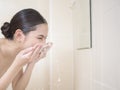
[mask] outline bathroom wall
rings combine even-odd
[[[119,19],[120,13],[120,5],[119,7],[120,1],[118,0],[92,0],[92,27],[93,47],[90,49],[78,50],[80,51],[75,50],[75,63],[74,67],[75,73],[75,90],[120,90],[120,67],[120,47],[119,49],[120,43],[119,39],[120,37],[120,26],[119,28],[120,21],[120,17]]]
[[[50,0],[50,20],[51,34],[51,38],[53,42],[53,46],[51,56],[51,73],[50,77],[51,83],[50,88],[51,86],[51,90],[74,90],[73,87],[74,83],[73,85],[73,66],[74,62],[73,55],[73,31],[72,16],[72,12],[71,7],[72,3],[71,0]]]

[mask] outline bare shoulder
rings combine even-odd
[[[2,38],[0,38],[0,52],[1,50],[1,49],[4,43],[4,39]]]
[[[4,42],[5,44],[4,38],[0,38],[0,63],[1,61],[3,58],[3,50]],[[1,65],[2,64],[0,64],[0,65]],[[0,70],[0,72],[1,72],[1,71]]]
[[[6,40],[4,38],[0,38],[0,46],[4,44],[5,44]]]
[[[4,52],[3,51],[3,47],[6,45],[6,39],[2,38],[0,38],[0,53]]]
[[[0,46],[5,44],[6,40],[4,38],[0,38]]]

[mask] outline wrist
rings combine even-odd
[[[22,67],[18,62],[14,61],[11,66],[15,67],[13,68],[17,68],[21,69]]]
[[[34,67],[35,66],[35,62],[32,62],[28,63],[28,66]]]

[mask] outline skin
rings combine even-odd
[[[48,28],[47,24],[41,24],[36,26],[36,30],[32,31],[31,31],[26,35],[21,31],[23,30],[17,29],[14,35],[14,39],[12,40],[4,39],[0,39],[0,78],[0,90],[6,90],[9,84],[12,83],[13,90],[25,90],[29,82],[31,75],[31,74],[36,63],[37,62],[46,56],[47,51],[51,46],[46,44],[46,41],[47,36],[48,32]],[[26,64],[27,66],[24,72],[23,71],[23,66],[25,66]],[[46,49],[42,49],[43,45],[44,46],[46,45]],[[41,49],[41,53],[40,51]]]

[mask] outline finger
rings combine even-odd
[[[50,46],[46,46],[43,50],[44,52],[48,52],[48,50],[52,47]]]
[[[53,44],[54,43],[50,42],[46,44],[48,45],[47,50],[48,48],[47,52],[53,45]]]
[[[39,51],[41,47],[39,44],[34,51],[32,55],[32,58],[34,58],[38,56],[39,55]]]
[[[33,46],[34,49],[33,54],[34,52],[39,45],[38,43]]]
[[[33,46],[35,49],[36,49],[40,44],[38,43]]]
[[[47,45],[51,47],[52,47],[53,43],[52,42],[48,42]]]
[[[32,55],[33,51],[31,51],[23,55],[24,58],[29,59],[30,59],[31,55]]]
[[[40,50],[40,52],[47,51],[50,49],[50,46],[46,44],[46,45],[43,46]]]
[[[44,52],[40,53],[38,60],[39,60],[45,57],[47,55],[45,54],[47,53]]]
[[[32,47],[30,47],[23,50],[22,51],[23,54],[29,53],[31,51],[35,50],[39,44],[36,44]]]
[[[45,49],[40,52],[40,57],[46,56],[48,49],[43,48]]]
[[[51,47],[52,46],[47,46],[49,47],[46,47],[47,52]]]
[[[21,51],[21,53],[25,54],[28,53],[34,49],[33,47],[28,47],[30,48],[27,48]]]

